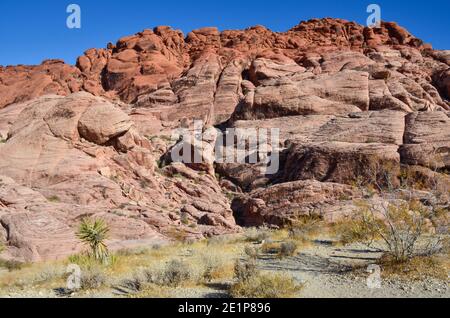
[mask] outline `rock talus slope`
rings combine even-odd
[[[125,37],[103,49],[89,49],[72,67],[59,60],[50,60],[36,66],[0,66],[0,243],[6,247],[3,257],[32,261],[64,257],[82,249],[74,234],[81,219],[88,216],[106,219],[111,228],[110,246],[117,248],[144,245],[171,239],[193,239],[240,231],[239,226],[269,225],[282,226],[301,216],[314,214],[333,221],[354,211],[353,200],[363,195],[355,185],[361,177],[379,183],[378,177],[388,172],[396,177],[407,171],[415,171],[424,181],[439,175],[440,184],[448,188],[450,163],[450,51],[437,51],[395,23],[383,22],[380,28],[369,28],[340,19],[312,19],[282,33],[273,32],[262,26],[220,32],[215,28],[204,28],[187,33],[162,26]],[[215,162],[211,153],[203,165],[186,165],[165,160],[176,142],[170,137],[175,128],[191,128],[194,119],[203,120],[205,129],[215,125],[219,128],[280,129],[280,168],[277,174],[265,175],[259,165]],[[202,143],[214,144],[215,135]]]

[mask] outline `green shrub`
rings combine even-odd
[[[107,246],[105,242],[108,237],[109,231],[108,227],[103,220],[91,220],[86,218],[82,220],[77,233],[77,237],[84,243],[90,247],[90,253],[95,259],[103,262],[107,260],[109,253]]]

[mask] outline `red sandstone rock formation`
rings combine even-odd
[[[425,184],[437,173],[441,184],[448,187],[450,136],[450,56],[449,51],[435,51],[395,23],[382,23],[380,28],[370,29],[352,22],[336,19],[315,19],[300,24],[285,33],[275,33],[259,25],[242,31],[219,31],[212,27],[190,32],[187,36],[169,27],[160,27],[123,38],[104,49],[89,49],[72,67],[60,61],[46,61],[38,66],[0,67],[0,242],[7,246],[5,257],[29,260],[52,259],[70,254],[81,248],[73,236],[78,222],[86,215],[104,218],[112,228],[112,246],[118,248],[177,238],[198,238],[238,231],[235,220],[241,225],[282,225],[301,215],[317,214],[331,221],[353,211],[352,199],[361,197],[361,192],[352,185],[368,172],[388,170],[394,175],[406,167],[412,168]],[[259,165],[210,163],[206,165],[160,164],[176,141],[168,140],[174,128],[189,127],[193,119],[203,119],[207,126],[215,124],[240,128],[281,128],[281,166],[278,175],[263,175]],[[228,191],[238,195],[233,203],[229,200]],[[223,178],[219,181],[214,176],[214,170]]]

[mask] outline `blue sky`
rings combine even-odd
[[[279,0],[275,1],[259,0],[210,0],[206,1],[200,0],[180,1],[124,0],[0,0],[0,38],[2,46],[0,50],[0,65],[37,64],[47,58],[60,58],[69,63],[75,63],[76,57],[82,54],[86,49],[94,47],[105,47],[108,42],[116,42],[120,37],[159,25],[170,25],[185,32],[204,26],[216,26],[220,29],[241,29],[257,24],[261,24],[275,31],[285,31],[303,20],[318,17],[337,17],[363,23],[367,20],[366,8],[368,4],[375,3],[381,5],[383,21],[395,21],[407,28],[415,35],[439,49],[450,49],[449,20],[450,0],[407,1],[401,0],[373,0],[369,1],[359,0]],[[67,14],[66,7],[72,3],[80,4],[82,11],[82,28],[78,30],[68,29],[66,25]]]

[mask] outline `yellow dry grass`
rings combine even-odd
[[[18,290],[30,287],[52,290],[52,289],[65,287],[68,275],[66,271],[68,265],[73,263],[79,265],[84,273],[98,272],[108,278],[104,288],[109,288],[134,275],[145,270],[162,272],[170,261],[179,260],[187,264],[191,273],[189,281],[183,282],[183,287],[192,287],[201,286],[206,283],[219,280],[224,281],[233,279],[234,261],[242,256],[246,244],[244,238],[238,237],[231,237],[225,239],[205,240],[196,242],[191,244],[177,243],[145,249],[119,251],[114,254],[109,264],[101,264],[83,254],[73,256],[64,261],[32,264],[10,272],[4,271],[0,276],[0,296],[4,291]],[[150,284],[144,290],[139,292],[137,296],[149,297],[153,295],[166,295],[169,289],[162,286]]]

